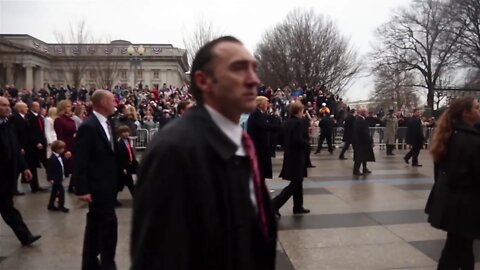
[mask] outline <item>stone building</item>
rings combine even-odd
[[[189,69],[186,50],[174,47],[170,44],[132,44],[128,41],[118,40],[107,43],[64,44],[60,43],[47,43],[28,35],[20,34],[0,34],[0,85],[15,84],[18,89],[35,89],[46,88],[46,84],[81,86],[99,88],[105,85],[112,85],[121,84],[131,86],[140,84],[144,85],[161,87],[164,83],[168,85],[179,86],[183,85],[187,80],[186,73]],[[133,53],[129,54],[128,47],[133,46]],[[143,51],[142,56],[138,53]]]

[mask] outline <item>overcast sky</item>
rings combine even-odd
[[[217,0],[172,0],[166,1],[144,0],[99,0],[95,1],[85,0],[0,0],[0,34],[28,34],[46,42],[55,43],[54,31],[66,31],[69,23],[82,20],[86,21],[89,29],[97,36],[107,36],[112,39],[124,39],[136,43],[169,43],[176,47],[183,47],[182,38],[198,17],[203,17],[211,22],[225,34],[233,35],[241,39],[252,52],[264,32],[282,20],[290,10],[297,8],[312,8],[317,12],[328,16],[334,20],[343,34],[350,39],[361,55],[368,53],[371,44],[375,42],[373,33],[375,28],[388,20],[393,9],[407,5],[411,0],[267,0],[243,0],[239,1]],[[371,78],[363,78],[352,85],[347,93],[347,98],[353,100],[367,98],[374,85]]]

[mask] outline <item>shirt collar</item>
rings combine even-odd
[[[241,145],[242,137],[242,131],[243,131],[240,125],[235,123],[228,119],[217,111],[205,103],[205,107],[207,111],[211,117],[214,122],[231,141],[234,142],[237,147],[242,148],[242,143]]]
[[[93,113],[99,121],[99,122],[103,124],[104,123],[106,123],[108,119],[106,117],[95,111],[93,111]]]
[[[60,155],[54,152],[52,153],[58,158],[60,158]]]
[[[37,117],[38,117],[38,113],[36,113],[33,111],[31,111],[34,116]]]

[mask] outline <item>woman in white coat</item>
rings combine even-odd
[[[47,142],[48,147],[47,148],[47,158],[49,158],[52,153],[51,151],[51,147],[50,147],[53,142],[57,140],[57,135],[54,129],[54,121],[57,116],[57,108],[55,107],[50,107],[48,111],[47,116],[45,119],[45,135]]]

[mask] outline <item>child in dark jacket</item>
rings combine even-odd
[[[51,211],[61,211],[65,213],[69,213],[69,209],[64,207],[65,199],[65,191],[62,183],[65,175],[64,163],[65,165],[63,154],[65,150],[65,145],[66,145],[63,141],[57,140],[51,144],[52,155],[50,157],[47,162],[47,166],[46,170],[47,174],[47,179],[52,185],[51,195],[47,209]],[[55,206],[55,201],[58,197],[58,207]]]

